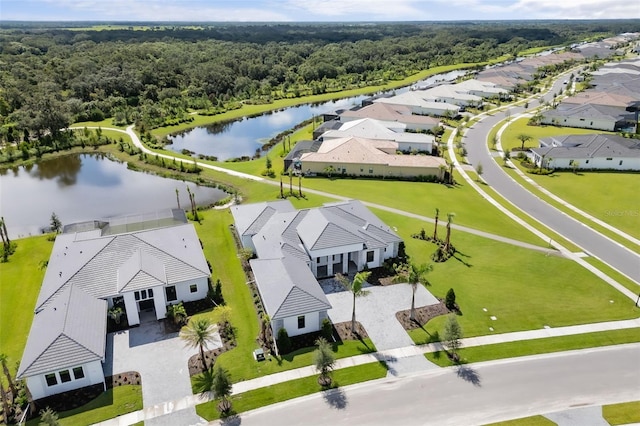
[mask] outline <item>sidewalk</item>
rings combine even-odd
[[[462,348],[536,339],[581,334],[596,332],[636,328],[640,328],[640,318],[630,320],[616,321],[534,330],[482,336],[462,339]],[[212,396],[206,393],[197,395],[190,395],[179,399],[158,404],[99,423],[100,426],[121,426],[128,425],[162,416],[186,409],[205,402],[212,400]],[[417,346],[410,346],[340,359],[336,361],[335,369],[341,369],[376,362],[384,361],[391,364],[402,358],[440,351],[444,347],[439,343]],[[307,366],[240,382],[233,384],[233,395],[305,377],[313,376],[318,374],[314,366]]]

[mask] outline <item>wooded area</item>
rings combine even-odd
[[[111,116],[115,125],[135,123],[145,130],[191,120],[189,113],[214,114],[239,107],[244,103],[269,103],[278,98],[291,98],[373,85],[401,79],[427,68],[441,65],[482,62],[500,57],[513,57],[528,48],[563,44],[638,29],[635,21],[535,21],[531,22],[328,24],[222,24],[207,26],[150,26],[147,30],[117,29],[100,31],[78,28],[57,28],[52,24],[36,27],[26,23],[3,24],[0,33],[0,142],[32,143],[32,139],[47,135],[55,139],[60,129],[79,121],[100,121]]]

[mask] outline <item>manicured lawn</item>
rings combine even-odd
[[[54,243],[47,241],[47,236],[43,235],[15,240],[17,244],[16,252],[9,258],[9,262],[0,264],[0,352],[9,356],[8,365],[12,373],[16,373],[15,366],[21,359],[33,318],[35,305],[38,296],[45,270],[40,268],[40,262],[48,261]]]
[[[430,290],[436,297],[444,297],[449,288],[454,288],[463,315],[458,318],[466,337],[490,334],[489,327],[494,327],[494,333],[499,333],[542,328],[545,324],[552,327],[633,318],[640,315],[640,309],[634,307],[633,302],[575,262],[559,257],[453,230],[451,238],[452,243],[460,253],[445,263],[436,263],[429,277],[431,284]],[[405,241],[407,252],[415,263],[431,262],[430,257],[435,250],[435,245],[409,237],[424,226],[427,233],[433,232],[433,225],[425,225],[418,220],[401,217],[392,213],[374,210],[382,220],[398,229],[398,233]],[[443,328],[444,316],[431,320],[425,327],[425,331],[418,329],[410,333],[416,343],[424,343]],[[438,230],[441,237],[445,234],[443,228]],[[496,316],[498,320],[492,321],[489,316]]]
[[[503,214],[481,196],[456,173],[456,181],[460,183],[454,187],[433,183],[354,179],[338,179],[314,178],[306,179],[304,183],[307,187],[392,207],[431,218],[435,217],[435,208],[440,208],[441,219],[446,220],[446,212],[456,212],[454,223],[470,227],[538,245],[543,244],[541,240]],[[386,223],[391,226],[397,226],[397,223]]]
[[[534,416],[505,421],[501,422],[493,423],[485,425],[486,426],[553,426],[557,424],[541,415],[537,415],[539,416]]]
[[[624,286],[632,292],[637,293],[640,291],[638,284],[626,277],[599,260],[593,257],[587,257],[582,259],[586,261],[586,262],[596,267],[600,270],[606,274],[611,278],[615,280],[620,284]]]
[[[621,344],[640,342],[640,328],[599,332],[565,336],[504,343],[460,349],[459,353],[464,363],[473,363],[485,361],[516,357],[573,350]],[[440,352],[425,354],[427,359],[443,367],[452,365],[447,356]]]
[[[612,426],[629,424],[640,423],[640,401],[608,405],[603,406],[603,416],[607,422],[609,422]]]
[[[60,426],[82,426],[99,422],[113,418],[131,412],[141,410],[143,406],[142,401],[142,386],[130,385],[112,388],[108,390],[89,403],[76,409],[58,413]],[[26,425],[33,426],[38,425],[39,418],[28,421]]]
[[[551,175],[541,176],[528,174],[534,181],[557,196],[599,219],[635,237],[640,239],[640,205],[638,201],[638,188],[640,188],[640,173],[604,172],[580,172],[576,174],[569,172],[556,172]]]
[[[520,134],[525,134],[531,136],[531,140],[525,143],[524,148],[535,148],[539,147],[539,139],[545,137],[572,134],[591,134],[606,133],[611,134],[611,132],[601,131],[590,129],[585,129],[545,125],[537,126],[530,126],[527,124],[530,118],[525,117],[510,121],[512,122],[504,131],[501,138],[501,143],[504,150],[522,146],[521,141],[516,138]]]
[[[239,413],[314,393],[319,392],[323,389],[317,383],[316,375],[294,380],[242,393],[231,397],[234,413]],[[385,377],[388,369],[384,363],[372,363],[333,371],[334,387],[340,387]],[[217,400],[195,406],[197,414],[209,421],[220,418],[217,409]]]

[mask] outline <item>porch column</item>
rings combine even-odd
[[[342,254],[342,273],[344,274],[348,274],[348,266],[349,258],[349,254],[348,252]]]
[[[163,286],[153,287],[154,301],[154,305],[156,314],[156,318],[159,320],[166,317],[166,298],[164,288]]]
[[[137,325],[140,323],[139,317],[138,308],[133,292],[128,292],[123,295],[125,304],[125,308],[127,316],[128,323],[130,326]]]

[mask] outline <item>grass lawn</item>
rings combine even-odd
[[[627,424],[640,423],[640,401],[608,405],[603,406],[603,416],[607,422],[614,426],[617,425],[623,425]]]
[[[463,314],[458,319],[467,337],[490,334],[489,327],[493,327],[495,333],[539,329],[546,325],[553,327],[632,318],[640,316],[640,309],[634,307],[633,302],[621,294],[587,270],[570,260],[453,230],[451,240],[460,254],[444,263],[436,263],[428,278],[431,283],[429,290],[437,297],[444,297],[449,288],[454,289]],[[382,220],[398,229],[398,233],[405,241],[407,252],[415,263],[428,263],[435,248],[434,244],[410,238],[410,234],[419,232],[424,225],[418,220],[401,217],[389,212],[373,210]],[[410,334],[416,343],[424,343],[430,340],[432,335],[441,330],[445,317],[432,319],[423,329],[414,330]],[[425,229],[429,234],[434,229],[431,225]],[[496,316],[498,320],[492,321],[489,316]],[[438,232],[443,235],[444,229]]]
[[[464,363],[473,363],[485,361],[516,357],[573,350],[621,344],[640,342],[640,328],[607,331],[566,336],[537,339],[515,342],[511,342],[460,349],[459,353]],[[427,359],[443,367],[453,365],[446,355],[440,352],[425,354]]]
[[[96,423],[116,417],[131,412],[141,410],[143,406],[142,399],[142,390],[141,386],[133,385],[114,387],[108,390],[89,403],[76,409],[58,413],[60,426],[81,426]],[[39,424],[39,417],[26,422],[28,426],[34,426]]]
[[[33,318],[35,305],[38,296],[45,270],[39,267],[40,262],[48,260],[53,246],[53,242],[49,242],[46,235],[42,235],[15,240],[17,247],[15,253],[9,258],[9,262],[0,264],[0,352],[9,356],[8,365],[12,373],[16,373],[15,366],[21,359]]]
[[[314,393],[319,392],[323,389],[317,384],[317,375],[294,380],[242,393],[231,397],[234,413],[239,413]],[[341,387],[353,384],[385,377],[388,369],[384,363],[372,363],[333,371],[333,387]],[[220,418],[217,409],[217,400],[195,406],[197,414],[209,421]]]
[[[493,423],[484,426],[554,426],[557,424],[543,416],[538,415],[534,416],[516,419],[501,422]]]
[[[302,183],[307,187],[379,204],[389,206],[409,212],[426,216],[430,218],[434,217],[436,208],[440,209],[441,218],[446,218],[446,212],[455,212],[454,223],[542,246],[542,241],[524,228],[508,218],[482,197],[455,172],[456,180],[459,184],[454,187],[433,183],[355,179],[343,179],[309,178]],[[393,223],[387,222],[389,226],[397,226],[398,220]]]
[[[624,286],[632,292],[637,293],[640,291],[638,284],[618,272],[599,260],[593,257],[586,257],[582,259],[592,265],[596,267],[603,272],[616,281],[620,284]]]

